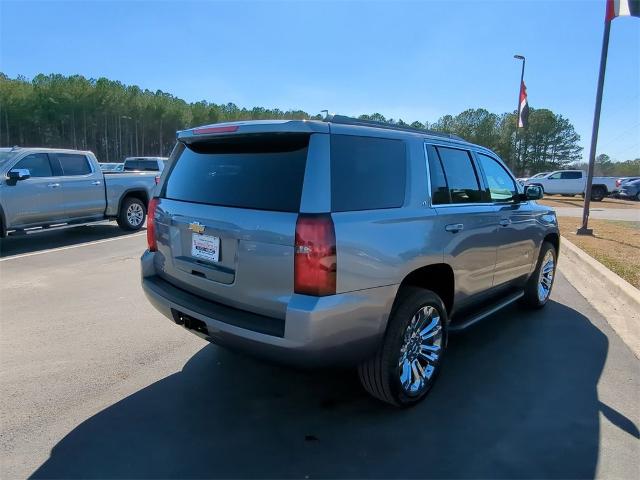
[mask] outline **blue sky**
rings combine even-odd
[[[0,70],[12,77],[20,74],[30,78],[39,73],[79,74],[96,78],[102,76],[154,90],[160,89],[190,101],[205,99],[218,103],[298,109],[316,113],[323,109],[350,115],[377,112],[407,121],[435,121],[440,115],[480,106],[497,113],[516,110],[520,63],[512,58],[515,52],[527,56],[526,81],[532,108],[549,108],[568,117],[581,135],[585,158],[588,154],[603,27],[605,0],[563,1],[512,1],[314,2],[306,1],[264,2],[235,1],[165,2],[120,1],[42,2],[0,0]],[[613,20],[598,152],[607,152],[616,160],[640,157],[640,19],[627,17]]]

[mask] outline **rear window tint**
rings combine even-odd
[[[139,170],[139,161],[137,160],[125,160],[124,165],[124,170],[127,171],[132,171]]]
[[[176,161],[167,179],[164,189],[164,195],[167,199],[231,207],[290,212],[299,212],[309,139],[308,135],[277,134],[279,135],[252,135],[191,144],[187,145]]]
[[[148,160],[143,160],[139,162],[139,167],[141,170],[148,171],[159,171],[158,161]]]
[[[66,176],[87,175],[92,173],[89,163],[85,155],[79,154],[71,154],[59,153],[55,154],[62,170],[63,175]]]
[[[436,147],[438,153],[443,166],[450,195],[451,203],[470,203],[486,201],[484,193],[480,188],[478,178],[470,154],[467,150],[463,150],[454,148]]]
[[[434,205],[441,204],[446,204],[450,203],[450,194],[443,168],[438,155],[434,147],[430,145],[427,146],[429,168],[431,189],[432,193],[432,202]]]
[[[380,138],[343,135],[331,135],[331,158],[332,210],[336,212],[392,208],[401,207],[404,202],[406,178],[406,153],[404,141]]]
[[[561,179],[581,179],[582,177],[582,173],[580,172],[562,172],[561,177]]]

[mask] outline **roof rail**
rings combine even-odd
[[[327,115],[322,121],[339,124],[366,126],[394,130],[404,131],[448,138],[462,141],[466,141],[464,139],[454,134],[424,129],[415,128],[408,126],[401,126],[378,121],[359,119],[342,115]]]

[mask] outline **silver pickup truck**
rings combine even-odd
[[[0,148],[0,236],[4,237],[9,232],[20,232],[33,227],[47,228],[56,225],[86,224],[91,222],[115,219],[122,229],[134,231],[141,228],[145,221],[147,205],[156,183],[156,174],[143,172],[135,173],[103,173],[94,154],[89,151],[68,150],[44,148],[15,148]]]

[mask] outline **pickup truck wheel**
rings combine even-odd
[[[550,242],[543,242],[536,269],[532,274],[526,285],[524,295],[521,299],[521,304],[526,307],[537,309],[544,307],[549,299],[555,278],[555,273],[557,262],[557,253],[555,248]]]
[[[591,195],[591,199],[592,201],[596,201],[598,202],[603,200],[606,195],[606,192],[604,188],[600,186],[596,186],[592,188]]]
[[[140,229],[144,223],[146,215],[146,209],[144,203],[139,199],[134,197],[130,197],[123,200],[117,220],[118,225],[124,230],[131,231],[135,231]]]
[[[422,400],[432,387],[438,375],[447,340],[446,329],[448,321],[446,309],[440,297],[431,291],[415,287],[405,287],[401,291],[391,314],[388,327],[382,344],[374,356],[358,366],[360,381],[367,392],[379,400],[401,407],[411,406]]]

